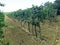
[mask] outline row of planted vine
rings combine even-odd
[[[54,8],[54,4],[50,2],[46,2],[44,5],[36,6],[32,5],[32,6],[33,7],[22,10],[20,9],[16,11],[8,13],[7,15],[12,18],[14,18],[20,21],[21,21],[21,23],[24,21],[28,23],[28,28],[30,23],[31,24],[35,26],[36,29],[36,26],[38,26],[40,30],[39,29],[40,35],[41,38],[41,30],[40,25],[41,21],[42,23],[46,20],[48,20],[50,22],[56,22],[56,11],[58,11]],[[37,37],[37,31],[35,28],[36,37]]]

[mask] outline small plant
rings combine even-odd
[[[11,25],[6,27],[12,29],[16,27]]]

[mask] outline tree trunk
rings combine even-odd
[[[39,22],[39,26],[37,27],[39,27],[40,39],[42,39],[41,32],[41,27]]]
[[[30,33],[30,23],[28,21],[28,29]]]
[[[32,35],[34,35],[34,31],[33,26],[32,24]]]
[[[24,21],[24,29],[25,27],[26,21],[25,23]]]
[[[22,20],[21,22],[21,28],[22,26]]]
[[[35,26],[35,33],[37,39],[37,35],[36,24]]]

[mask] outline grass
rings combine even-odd
[[[10,26],[6,26],[8,27],[6,28],[13,29],[16,27],[11,25]]]
[[[18,23],[20,22],[16,23],[11,19],[9,17],[5,17],[6,20],[4,21],[7,21],[4,33],[5,33],[5,38],[9,40],[10,44],[11,45],[60,45],[60,34],[59,36],[60,32],[60,16],[58,16],[58,23],[53,23],[53,25],[51,24],[50,26],[49,23],[45,22],[47,23],[41,25],[42,33],[41,31],[42,35],[42,38],[45,40],[40,41],[42,40],[38,39],[24,31],[19,27],[16,25],[20,25]],[[58,38],[58,42],[57,40]]]

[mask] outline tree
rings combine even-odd
[[[59,16],[60,12],[60,0],[56,0],[54,4],[54,5],[57,10],[57,13]]]
[[[54,9],[54,7],[53,3],[49,2],[46,2],[44,5],[44,9],[43,9],[46,15],[46,20],[47,18],[50,22],[55,21],[57,20],[55,20],[56,18],[56,9]]]
[[[0,3],[0,6],[4,6],[4,4]]]
[[[43,6],[41,5],[40,7],[36,6],[33,5],[32,10],[33,14],[32,12],[33,16],[32,14],[32,23],[35,27],[36,38],[38,35],[38,30],[36,30],[36,26],[40,27],[39,28],[40,37],[41,37],[41,33],[40,22],[44,21],[43,20],[42,16],[42,12]]]

